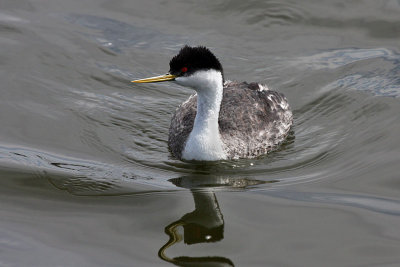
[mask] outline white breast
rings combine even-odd
[[[193,128],[186,142],[185,148],[182,153],[182,158],[188,160],[204,160],[209,161],[225,159],[228,158],[224,150],[219,131],[218,118],[222,99],[223,89],[222,76],[221,72],[214,70],[207,70],[205,71],[198,71],[187,77],[180,77],[176,79],[176,83],[191,87],[197,91],[197,112]]]

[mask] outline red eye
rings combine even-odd
[[[181,70],[181,72],[187,72],[188,68],[187,70],[187,67],[183,67]]]

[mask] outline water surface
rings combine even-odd
[[[397,266],[400,262],[400,181],[399,173],[400,153],[400,67],[399,24],[400,1],[202,1],[73,1],[5,0],[0,5],[0,266],[189,266],[267,266],[353,266],[378,265]],[[294,112],[294,127],[288,140],[276,151],[258,159],[215,162],[207,164],[183,162],[172,158],[167,147],[169,121],[176,107],[194,92],[173,83],[134,85],[129,80],[166,73],[169,60],[185,44],[207,46],[220,58],[227,79],[262,82],[286,95]]]

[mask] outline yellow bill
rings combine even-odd
[[[176,75],[166,74],[164,75],[158,76],[142,79],[132,81],[132,82],[137,83],[144,83],[161,82],[174,80],[177,76]]]

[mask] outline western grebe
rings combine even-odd
[[[168,145],[173,155],[179,159],[212,161],[225,159],[252,158],[265,154],[273,149],[287,137],[293,120],[292,114],[287,101],[283,94],[270,90],[264,85],[254,83],[224,81],[223,69],[219,61],[210,50],[203,46],[196,47],[184,46],[177,55],[171,59],[169,73],[159,76],[132,81],[136,83],[143,83],[173,81],[180,85],[192,88],[197,92],[178,107],[171,121],[169,132]]]

